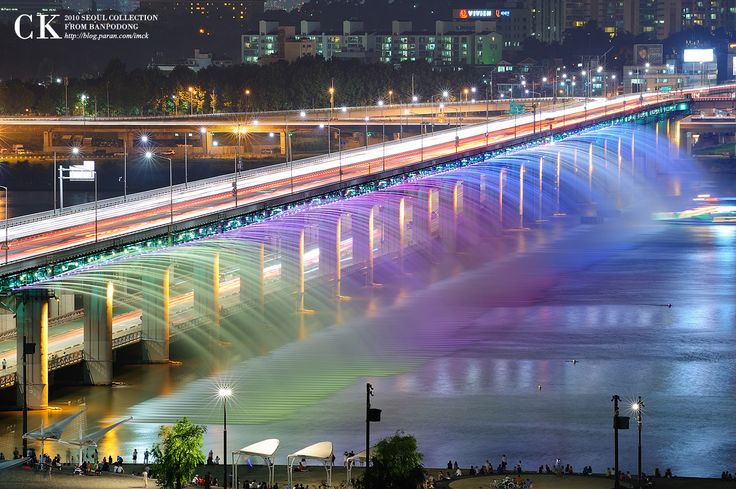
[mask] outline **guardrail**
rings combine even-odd
[[[63,355],[59,355],[53,356],[49,359],[48,366],[48,370],[51,371],[59,369],[73,364],[80,363],[83,359],[83,350],[81,349]]]
[[[137,342],[142,340],[142,331],[137,331],[123,335],[112,339],[112,347],[113,349]]]
[[[102,121],[109,121],[113,122],[124,121],[169,120],[183,120],[212,119],[220,117],[240,117],[247,116],[253,119],[265,117],[278,117],[291,115],[301,119],[299,108],[289,110],[249,112],[219,112],[207,114],[190,114],[138,116],[119,116],[113,117],[95,116],[39,117],[24,117],[16,116],[0,117],[1,120],[16,121],[24,121],[33,120],[62,122],[67,121],[93,122]],[[524,98],[502,98],[489,100],[483,99],[478,99],[474,102],[469,101],[465,102],[459,101],[446,102],[441,100],[435,102],[399,103],[382,105],[383,110],[391,109],[413,107],[423,108],[434,107],[441,101],[445,106],[468,105],[481,105],[497,103],[504,103],[509,101],[531,103],[538,101],[554,100],[554,97],[526,97]],[[310,114],[327,115],[342,111],[344,107],[334,108],[322,108],[302,109],[308,117]],[[381,110],[381,106],[371,105],[369,106],[345,106],[345,111],[350,112],[370,110]],[[556,97],[557,100],[579,100],[581,97]]]
[[[71,215],[81,212],[104,209],[108,207],[130,203],[157,197],[167,197],[170,191],[169,186],[157,189],[131,194],[126,197],[116,197],[97,201],[97,205],[93,202],[66,207],[61,210],[53,211],[47,211],[19,216],[8,219],[8,226],[13,227],[40,221],[46,219]],[[378,145],[383,145],[387,148],[409,141],[432,137],[431,135],[423,134],[371,145],[367,148],[363,147],[334,152],[330,154],[315,156],[255,169],[247,170],[238,173],[238,179],[253,178],[286,170],[290,168],[299,169],[340,157],[345,159],[362,154]],[[177,203],[176,195],[183,191],[194,190],[232,182],[233,174],[226,174],[172,186],[175,195],[174,202]],[[552,99],[519,99],[517,100],[553,100]],[[572,108],[576,106],[574,104],[568,107]],[[443,131],[437,131],[438,135]]]

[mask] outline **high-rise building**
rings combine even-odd
[[[293,26],[280,26],[275,22],[260,21],[258,34],[244,34],[241,39],[242,63],[265,63],[283,59],[292,61],[297,57],[315,55],[330,59],[356,59],[396,64],[406,61],[425,61],[436,66],[491,65],[500,62],[504,36],[494,31],[495,21],[460,22],[456,21],[437,21],[434,32],[414,31],[412,21],[392,21],[390,33],[365,33],[361,22],[344,21],[342,33],[327,33],[322,31],[319,23],[312,21],[301,21],[299,35]]]
[[[263,14],[264,8],[265,0],[140,0],[140,7],[144,10],[163,13],[175,13],[206,17],[211,19],[228,20],[249,20]]]
[[[529,21],[531,30],[530,36],[534,37],[543,42],[558,42],[562,41],[565,28],[565,0],[526,0],[525,7],[530,16]]]
[[[736,27],[736,0],[682,0],[682,16],[681,21],[684,28],[696,26],[702,26],[712,31],[721,28],[732,32]]]

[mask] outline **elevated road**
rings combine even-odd
[[[449,159],[478,152],[489,146],[507,145],[521,139],[589,124],[614,116],[639,111],[665,103],[673,103],[684,99],[687,93],[672,94],[650,94],[591,100],[570,105],[558,105],[540,114],[527,114],[466,126],[323,156],[241,173],[235,179],[233,175],[202,180],[192,183],[129,196],[125,202],[120,198],[65,209],[60,213],[47,212],[10,219],[7,228],[9,245],[4,257],[3,275],[53,263],[57,260],[77,256],[153,236],[165,236],[168,232],[186,229],[226,216],[235,216],[261,208],[266,208],[270,203],[300,200],[328,189],[377,178],[382,175],[402,172],[423,162]]]

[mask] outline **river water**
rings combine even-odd
[[[347,284],[343,292],[353,299],[348,302],[313,302],[316,315],[288,314],[279,316],[278,324],[250,324],[214,351],[189,354],[181,366],[127,366],[118,369],[114,388],[51,388],[51,404],[62,409],[45,416],[48,423],[74,411],[78,403],[85,402],[89,412],[69,430],[88,429],[129,414],[135,419],[104,438],[100,454],[129,457],[134,447],[141,453],[154,442],[159,425],[187,416],[208,426],[204,448],[222,456],[221,406],[213,395],[214,385],[223,379],[234,385],[234,398],[228,406],[228,449],[274,436],[283,442],[275,463],[284,464],[288,453],[321,440],[332,440],[340,463],[343,450],[360,450],[364,444],[365,382],[374,384],[373,406],[383,409],[382,421],[372,426],[374,440],[401,429],[416,436],[427,466],[444,467],[449,459],[466,466],[482,464],[487,458],[498,465],[502,453],[530,470],[559,458],[579,469],[588,464],[598,473],[613,465],[612,394],[622,396],[622,414],[632,416],[630,405],[637,396],[643,396],[644,472],[671,467],[676,475],[717,476],[723,470],[733,470],[736,450],[733,422],[736,409],[736,226],[672,226],[651,224],[646,214],[629,214],[601,225],[577,225],[572,218],[554,220],[525,232],[508,231],[464,253],[415,260],[405,276],[376,271],[381,288]],[[0,415],[0,450],[8,454],[19,444],[19,413]],[[636,472],[636,425],[632,417],[631,430],[620,432],[621,470]],[[722,192],[733,191],[733,180],[689,175],[680,180],[718,181]],[[668,203],[674,210],[687,205],[688,185],[677,185],[682,197]],[[41,414],[32,413],[30,427],[40,424]],[[60,444],[49,451],[65,453]]]

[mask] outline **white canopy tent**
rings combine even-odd
[[[59,441],[65,429],[79,416],[87,410],[84,409],[47,427],[45,427],[43,421],[39,429],[26,433],[21,437],[24,439],[33,439],[41,442],[41,449],[39,461],[44,454],[45,450],[45,441],[48,440]]]
[[[311,445],[287,456],[287,465],[288,481],[289,487],[293,487],[292,478],[294,461],[305,459],[320,460],[323,464],[327,474],[327,486],[331,488],[333,457],[333,444],[329,440]]]
[[[355,463],[361,462],[366,463],[366,452],[367,451],[363,450],[358,453],[350,457],[346,458],[347,476],[346,480],[348,484],[351,482],[352,468]],[[370,452],[372,455],[376,447],[371,447]]]
[[[268,485],[273,487],[274,481],[274,467],[273,459],[280,443],[279,439],[268,439],[252,444],[232,452],[233,478],[233,487],[238,488],[238,473],[237,469],[238,463],[242,462],[243,458],[253,456],[258,457],[263,459],[268,468],[269,478]]]
[[[132,417],[127,417],[108,426],[99,430],[82,435],[80,434],[80,439],[70,440],[60,440],[60,442],[70,445],[79,447],[79,462],[82,463],[83,450],[88,447],[97,447],[98,442],[110,431],[122,424],[132,419]]]

